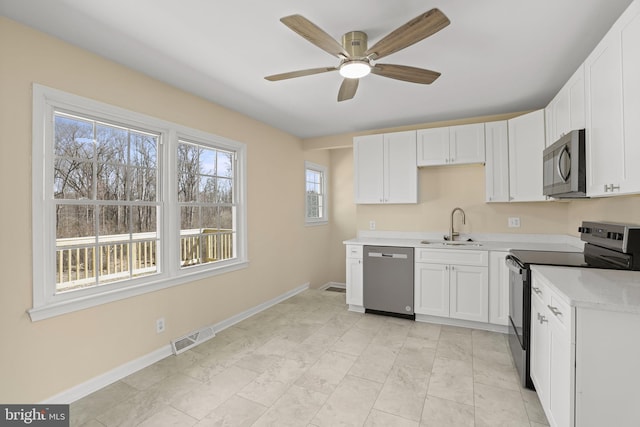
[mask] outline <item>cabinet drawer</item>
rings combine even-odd
[[[551,292],[550,297],[550,301],[547,307],[552,314],[555,319],[562,325],[564,329],[568,328],[570,326],[571,318],[571,307],[564,301],[559,299],[559,297],[553,292]]]
[[[363,246],[359,245],[347,245],[346,250],[347,258],[362,258],[363,256]]]
[[[488,251],[459,250],[447,249],[416,249],[415,254],[415,261],[418,262],[428,263],[451,264],[477,266],[488,266]]]
[[[540,303],[545,306],[549,305],[551,303],[550,294],[549,288],[541,282],[541,281],[534,273],[532,282],[531,289],[532,298],[536,298],[539,299]]]

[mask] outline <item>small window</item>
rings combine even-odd
[[[309,162],[305,162],[305,187],[306,191],[305,208],[305,220],[307,224],[324,224],[328,222],[327,211],[327,178],[326,167]]]

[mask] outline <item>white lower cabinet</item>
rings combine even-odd
[[[451,265],[449,268],[450,284],[449,293],[449,302],[450,306],[449,317],[459,319],[482,322],[488,322],[488,267],[483,267],[460,265]]]
[[[509,318],[509,270],[505,263],[505,258],[510,252],[493,251],[489,253],[489,323],[506,326],[508,326]]]
[[[482,251],[416,249],[415,280],[415,313],[429,315],[481,322],[488,322],[488,280],[487,251]]]
[[[427,314],[436,316],[449,317],[449,274],[448,265],[424,263],[416,263],[415,270],[415,280],[416,284],[414,298],[415,296],[415,312],[418,314]]]
[[[355,308],[359,308],[363,307],[363,247],[359,245],[347,245],[346,272],[346,303]]]
[[[593,305],[573,307],[567,304],[568,299],[561,296],[544,277],[534,270],[532,274],[531,347],[530,373],[541,403],[551,427],[596,427],[612,425],[619,427],[636,427],[640,425],[640,391],[638,387],[640,380],[640,371],[637,367],[640,356],[640,343],[633,338],[640,327],[640,313],[636,310],[626,311],[615,311]],[[605,281],[597,285],[599,292],[609,284]]]
[[[531,339],[531,354],[530,373],[541,403],[551,426],[572,426],[574,422],[573,417],[574,410],[573,399],[573,386],[575,355],[575,340],[571,340],[574,321],[574,312],[572,308],[559,298],[557,294],[553,291],[534,274],[532,282]]]

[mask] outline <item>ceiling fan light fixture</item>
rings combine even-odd
[[[351,60],[343,63],[340,67],[339,72],[343,78],[347,78],[354,79],[361,78],[367,75],[371,72],[371,66],[368,61],[358,60]]]

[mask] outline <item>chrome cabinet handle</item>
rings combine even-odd
[[[532,290],[538,295],[541,295],[542,293],[542,291],[538,288],[532,286]]]
[[[542,324],[548,321],[545,316],[540,314],[541,313],[537,313],[538,321],[539,319],[540,324]]]
[[[558,308],[550,305],[547,305],[547,306],[552,313],[556,316],[562,316],[563,314]]]

